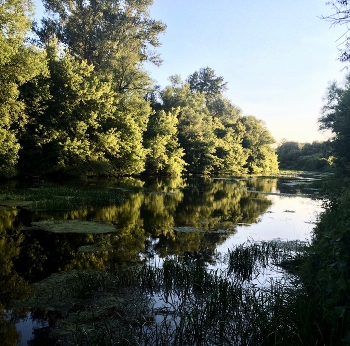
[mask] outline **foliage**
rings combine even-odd
[[[36,26],[35,31],[42,46],[63,45],[69,49],[64,58],[77,66],[75,73],[85,74],[85,79],[93,80],[94,85],[85,84],[86,95],[77,99],[78,94],[66,99],[66,109],[80,108],[81,115],[86,111],[86,118],[78,118],[77,126],[73,126],[73,134],[68,136],[62,131],[63,138],[56,139],[63,154],[53,160],[54,170],[62,170],[85,174],[137,174],[143,171],[147,152],[143,145],[143,133],[146,129],[151,110],[148,103],[144,101],[144,95],[150,86],[149,76],[142,70],[142,63],[147,60],[156,63],[158,58],[147,47],[160,45],[156,36],[166,28],[163,24],[149,18],[148,8],[153,1],[126,1],[122,3],[115,1],[98,2],[94,1],[84,3],[67,1],[57,2],[48,0],[43,3],[51,15],[43,20],[41,27]],[[63,82],[62,89],[70,88],[68,75],[64,73],[57,78]],[[50,90],[54,100],[58,99],[57,90]],[[61,93],[63,97],[69,96],[69,91]],[[51,143],[51,150],[58,147],[55,143]],[[67,121],[64,126],[72,128]],[[51,78],[56,80],[54,73]],[[58,117],[61,112],[56,112]],[[95,101],[92,95],[96,95]],[[67,120],[71,115],[67,114]]]
[[[148,150],[146,161],[146,172],[149,174],[178,175],[182,173],[186,164],[182,157],[184,156],[183,150],[180,146],[177,137],[178,131],[177,127],[178,123],[178,110],[171,111],[167,113],[162,110],[152,114],[149,121],[147,130],[145,133],[145,145]]]
[[[29,175],[44,175],[61,174],[79,176],[103,175],[107,176],[149,174],[178,175],[184,172],[203,174],[222,174],[239,175],[247,173],[272,173],[279,169],[273,150],[269,145],[273,142],[267,130],[263,131],[256,143],[247,137],[260,126],[253,129],[244,118],[241,111],[222,95],[228,84],[209,67],[202,68],[189,76],[184,83],[179,76],[170,77],[172,84],[163,90],[156,86],[152,88],[152,81],[143,67],[145,61],[160,65],[160,58],[152,49],[160,45],[159,36],[165,29],[165,24],[150,17],[149,8],[152,4],[152,0],[61,1],[43,0],[46,17],[31,27],[31,3],[18,0],[10,0],[0,6],[0,24],[2,29],[0,37],[0,78],[4,81],[0,86],[0,109],[2,116],[0,123],[0,176],[9,177],[18,173]]]
[[[320,215],[316,226],[313,231],[312,243],[305,258],[298,271],[307,291],[308,296],[313,297],[313,305],[318,305],[314,318],[319,325],[319,331],[328,330],[329,337],[322,343],[329,344],[342,344],[346,345],[350,343],[349,325],[350,321],[350,271],[350,258],[348,249],[350,240],[349,229],[350,216],[349,209],[350,198],[348,178],[350,163],[349,149],[350,145],[349,138],[349,77],[344,85],[341,89],[335,82],[329,87],[326,102],[319,120],[321,128],[330,130],[334,135],[331,142],[335,165],[335,176],[329,180],[325,186],[327,198],[324,202],[324,210]],[[326,338],[326,332],[321,337]]]
[[[44,0],[43,3],[50,16],[42,21],[42,27],[35,26],[35,30],[42,45],[47,45],[55,36],[63,45],[68,46],[74,56],[82,60],[86,60],[89,65],[93,65],[99,70],[116,72],[120,66],[124,66],[124,71],[119,71],[125,74],[124,79],[118,79],[120,89],[128,88],[127,73],[128,65],[134,65],[140,61],[148,60],[157,63],[160,58],[148,48],[160,46],[158,35],[165,30],[165,26],[162,22],[150,19],[148,9],[152,4],[153,0],[126,0],[92,1],[84,2],[76,0],[72,1],[65,0],[61,1],[51,0]],[[136,53],[136,61],[132,61]]]
[[[56,43],[52,43],[47,48],[47,61],[50,73],[50,77],[40,77],[22,86],[22,97],[26,101],[30,118],[26,126],[21,139],[22,148],[20,162],[21,171],[37,174],[68,170],[77,174],[92,172],[103,165],[107,166],[106,152],[114,152],[118,150],[119,145],[112,136],[114,133],[113,129],[106,130],[104,125],[114,112],[113,99],[113,94],[109,83],[103,83],[94,75],[92,66],[87,65],[85,61],[80,62],[75,59],[67,52],[58,52]]]
[[[245,128],[244,139],[243,137],[242,145],[248,155],[247,161],[245,166],[248,170],[249,173],[259,174],[260,173],[274,173],[278,172],[278,163],[277,156],[274,149],[271,146],[275,141],[267,129],[263,121],[257,119],[253,116],[247,116],[240,119]]]
[[[284,141],[277,147],[277,153],[280,166],[283,169],[290,169],[308,171],[328,171],[332,170],[333,160],[331,145],[330,141],[322,142],[315,141],[311,143],[303,143]]]
[[[206,67],[199,70],[190,75],[186,80],[189,85],[191,92],[198,92],[204,94],[208,102],[213,99],[222,94],[227,88],[227,82],[224,82],[224,78],[220,76],[221,77],[216,77],[214,70],[208,67]]]
[[[185,83],[177,76],[169,77],[172,84],[160,92],[160,101],[156,102],[156,107],[168,110],[179,107],[179,141],[185,153],[184,160],[188,165],[188,172],[210,174],[231,174],[238,175],[246,173],[273,173],[278,171],[278,164],[276,155],[270,146],[274,141],[266,128],[254,117],[250,117],[252,125],[255,121],[260,126],[247,126],[248,122],[242,115],[240,110],[219,93],[224,90],[222,77],[215,78],[214,71],[208,68],[195,73],[188,78],[191,83]],[[191,85],[195,80],[206,77],[210,79],[214,85],[209,81],[202,82],[207,86],[202,88]],[[257,141],[254,132],[262,129]],[[252,165],[246,163],[249,159]],[[222,84],[221,88],[215,84]],[[247,140],[250,134],[251,140]]]
[[[31,1],[17,0],[10,0],[0,3],[0,101],[0,112],[1,116],[0,123],[0,177],[7,177],[15,174],[19,148],[18,139],[18,133],[27,121],[27,116],[25,110],[25,105],[19,97],[19,86],[30,80],[36,76],[45,73],[45,64],[39,51],[33,45],[28,45],[25,41],[25,37],[31,27],[32,5]]]

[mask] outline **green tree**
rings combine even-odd
[[[15,174],[19,148],[18,137],[18,133],[27,121],[27,116],[25,112],[25,105],[19,96],[19,87],[36,76],[46,72],[43,56],[35,47],[26,43],[26,37],[31,26],[31,20],[33,13],[33,6],[30,1],[18,0],[9,0],[0,2],[0,112],[1,116],[0,123],[0,176],[10,176]]]
[[[178,120],[177,118],[179,111],[178,109],[167,113],[165,111],[161,110],[151,115],[148,125],[148,128],[145,134],[145,145],[148,150],[146,161],[146,172],[153,174],[178,175],[183,172],[185,165],[185,161],[183,160],[184,152],[180,147],[177,136],[177,128]]]
[[[47,47],[47,55],[50,77],[40,77],[22,86],[22,96],[26,103],[29,116],[29,120],[21,137],[20,168],[23,172],[50,173],[57,171],[63,171],[81,174],[102,170],[103,174],[113,170],[110,164],[110,158],[119,150],[118,133],[112,128],[108,128],[106,124],[115,112],[113,93],[110,83],[100,81],[94,74],[93,67],[84,61],[80,62],[66,52],[59,52],[55,41]]]
[[[281,168],[286,169],[298,169],[298,167],[297,163],[299,158],[301,154],[302,146],[302,144],[294,141],[284,141],[278,147],[276,151],[277,153]]]
[[[326,171],[331,169],[332,161],[330,142],[327,141],[323,142],[315,141],[311,143],[304,143],[292,142],[284,141],[278,146],[276,150],[281,168],[286,169],[291,169],[317,171]]]
[[[216,137],[215,146],[215,150],[212,171],[217,174],[238,174],[247,173],[244,167],[247,157],[246,153],[243,151],[242,142],[245,129],[239,122],[241,115],[241,110],[234,106],[228,99],[224,98],[222,94],[227,88],[227,82],[224,82],[224,77],[217,77],[213,69],[207,67],[195,72],[186,79],[192,92],[204,95],[206,102],[206,107],[213,120],[214,132]]]
[[[52,15],[43,20],[41,27],[36,26],[35,31],[44,45],[55,35],[62,44],[67,45],[73,55],[92,64],[99,69],[110,70],[112,61],[126,58],[125,53],[132,57],[135,53],[139,55],[137,61],[151,61],[157,64],[161,59],[149,48],[160,46],[158,35],[165,30],[165,25],[161,22],[150,18],[148,10],[154,0],[111,0],[99,1],[93,0],[89,1],[75,0],[43,0],[44,7]]]
[[[224,78],[222,76],[217,77],[214,70],[208,67],[202,68],[198,71],[195,72],[188,77],[186,81],[187,81],[189,85],[192,92],[198,92],[204,94],[208,102],[219,95],[221,95],[227,88],[227,82],[224,82]]]
[[[245,116],[240,119],[246,130],[242,144],[248,155],[246,166],[249,173],[274,173],[278,171],[278,159],[275,150],[271,146],[275,141],[266,127],[265,123],[261,120],[259,120],[253,116]]]
[[[244,166],[247,156],[241,145],[245,129],[239,121],[242,112],[221,95],[218,88],[207,98],[206,91],[192,89],[190,84],[181,80],[180,76],[174,75],[169,78],[171,85],[160,92],[158,96],[154,94],[150,97],[153,105],[157,108],[161,107],[166,110],[170,110],[178,107],[180,110],[179,114],[178,135],[181,146],[185,151],[184,159],[188,165],[188,171],[193,173],[216,174],[241,174],[246,172]],[[220,83],[226,85],[222,80],[220,76]],[[214,74],[210,68],[211,73],[212,79]]]
[[[215,132],[217,139],[216,154],[220,161],[219,165],[216,169],[217,173],[226,174],[242,174],[247,173],[247,169],[244,167],[248,156],[243,147],[242,142],[244,137],[245,129],[240,120],[242,113],[240,109],[235,106],[227,99],[218,94],[214,99],[207,103],[208,110],[215,120],[216,125]]]
[[[126,0],[86,1],[76,0],[72,1],[44,0],[44,6],[49,12],[51,16],[42,20],[41,26],[36,26],[35,31],[41,44],[48,45],[56,37],[59,44],[69,48],[69,52],[74,58],[88,66],[93,66],[93,75],[99,79],[101,83],[109,83],[114,93],[113,98],[113,114],[108,113],[102,121],[97,123],[102,133],[107,134],[100,139],[106,144],[100,144],[105,148],[104,156],[112,166],[113,174],[138,174],[144,170],[147,150],[143,146],[143,134],[146,130],[151,110],[149,102],[145,100],[145,96],[151,89],[152,83],[148,75],[142,68],[142,64],[147,61],[159,64],[161,59],[151,49],[159,45],[158,35],[165,30],[165,25],[161,22],[150,18],[148,9],[153,0]],[[66,144],[74,150],[85,152],[84,144],[70,143]]]
[[[214,166],[218,163],[218,159],[215,154],[216,150],[216,138],[214,130],[215,128],[213,120],[206,106],[206,102],[203,94],[199,93],[192,93],[188,83],[178,84],[173,84],[173,86],[166,87],[161,94],[163,103],[164,110],[168,111],[178,107],[180,109],[178,117],[179,121],[178,128],[178,136],[180,144],[185,152],[184,160],[188,165],[188,172],[209,174],[214,172]]]
[[[326,103],[323,108],[321,117],[319,119],[320,129],[330,131],[334,134],[334,138],[331,141],[334,157],[335,157],[336,167],[340,174],[346,177],[350,171],[350,91],[350,76],[347,76],[345,84],[343,87],[338,86],[335,82],[328,88]]]

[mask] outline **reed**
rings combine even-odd
[[[317,297],[310,297],[307,290],[298,277],[285,275],[278,278],[265,279],[264,285],[253,280],[267,268],[306,255],[305,244],[298,242],[268,242],[256,243],[250,242],[242,246],[238,246],[230,251],[223,257],[226,268],[219,270],[208,270],[203,262],[195,260],[191,261],[182,257],[170,257],[165,259],[162,266],[147,264],[117,268],[112,272],[103,274],[96,271],[74,272],[68,277],[62,280],[63,273],[51,281],[51,293],[46,284],[37,290],[36,305],[45,300],[66,316],[60,324],[62,341],[67,345],[208,345],[307,345],[324,344],[327,339],[325,333],[334,333],[336,326],[318,303]]]

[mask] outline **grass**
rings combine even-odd
[[[65,345],[299,345],[334,344],[337,325],[320,307],[317,297],[310,297],[298,277],[285,275],[278,278],[271,278],[260,284],[255,279],[262,279],[262,271],[306,255],[305,243],[296,242],[268,242],[256,243],[250,242],[230,250],[222,259],[223,269],[209,270],[200,259],[190,259],[182,257],[167,257],[162,264],[154,265],[145,264],[131,267],[121,267],[112,272],[106,273],[95,271],[73,271],[52,275],[42,282],[35,284],[36,295],[19,304],[23,307],[54,311],[63,317],[57,327],[52,329],[52,340],[58,340]]]

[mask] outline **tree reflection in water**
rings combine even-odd
[[[103,207],[86,206],[72,210],[56,211],[28,211],[16,209],[8,209],[0,210],[1,291],[0,296],[1,311],[12,310],[11,301],[25,298],[30,292],[30,284],[44,279],[53,273],[70,270],[90,269],[108,271],[116,267],[132,265],[153,256],[164,257],[168,255],[187,256],[199,256],[205,262],[215,263],[215,249],[234,233],[238,223],[254,223],[259,221],[259,217],[270,207],[271,202],[265,194],[252,193],[248,190],[267,192],[273,191],[276,187],[277,179],[216,179],[200,177],[178,178],[171,179],[147,179],[143,181],[135,179],[93,181],[94,187],[119,189],[127,197],[122,204]],[[46,219],[63,220],[77,219],[82,220],[107,221],[117,227],[117,232],[110,234],[60,234],[26,228],[33,221],[48,220]],[[14,344],[19,337],[13,323],[3,313],[1,317],[1,329],[8,345]],[[36,311],[32,311],[32,319],[47,318]],[[37,330],[35,338],[41,338],[43,334]]]

